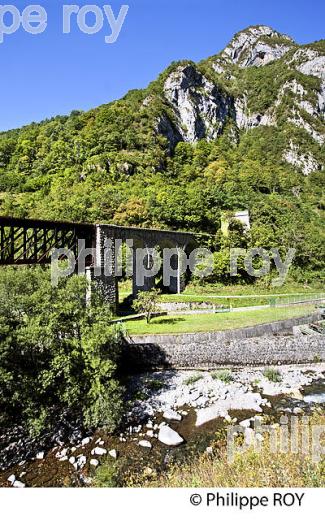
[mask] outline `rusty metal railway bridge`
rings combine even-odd
[[[84,239],[88,247],[92,247],[94,234],[95,226],[87,224],[78,224],[58,222],[21,219],[5,217],[0,217],[0,265],[22,265],[49,264],[51,261],[51,256],[54,249],[66,248],[72,251],[77,258],[79,253],[78,248],[78,240]]]

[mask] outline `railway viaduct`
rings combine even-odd
[[[141,290],[148,290],[155,286],[157,276],[144,276],[143,283],[139,283],[137,273],[141,267],[149,268],[155,252],[167,249],[174,250],[174,254],[169,259],[173,274],[166,289],[169,293],[179,293],[185,288],[186,278],[181,271],[182,251],[187,254],[197,246],[195,237],[192,233],[128,227],[102,224],[88,224],[12,218],[8,217],[0,217],[0,265],[42,265],[51,263],[53,251],[66,249],[73,253],[76,263],[75,271],[80,273],[81,258],[83,258],[82,271],[87,274],[88,278],[97,284],[107,302],[116,308],[118,300],[118,278],[123,274],[119,270],[118,258],[123,250],[123,243],[127,248],[132,265],[133,293],[134,297]],[[104,264],[110,263],[109,275],[104,273]],[[141,256],[136,253],[138,249],[147,252]],[[85,253],[90,250],[93,252],[85,257]]]

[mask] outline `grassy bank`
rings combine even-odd
[[[324,294],[324,288],[320,286],[316,286],[312,287],[295,284],[286,285],[281,287],[272,287],[268,288],[251,285],[242,285],[222,286],[210,285],[200,286],[191,284],[186,287],[184,292],[180,294],[161,294],[160,301],[164,303],[184,302],[187,303],[210,303],[217,306],[223,306],[236,308],[241,307],[264,305],[270,305],[270,303],[275,301],[279,304],[297,301],[303,301],[306,299],[316,298]],[[131,294],[132,290],[132,285],[130,280],[119,284],[119,298],[121,302]]]
[[[298,453],[279,453],[279,432],[277,438],[277,449],[275,454],[271,449],[268,436],[266,435],[259,454],[251,448],[245,452],[236,454],[235,459],[232,463],[228,461],[225,434],[224,438],[215,442],[213,458],[205,454],[196,458],[193,462],[180,466],[172,467],[157,478],[147,480],[141,484],[150,487],[206,487],[210,488],[223,487],[325,487],[325,457],[318,464],[313,461],[311,455],[301,455],[301,445]],[[312,433],[311,429],[312,425],[325,425],[325,416],[320,414],[315,414],[311,419],[309,424],[310,432],[310,439]],[[301,439],[301,422],[300,424],[299,438]],[[240,438],[238,444],[242,443]]]
[[[168,334],[215,331],[219,331],[250,326],[307,315],[315,310],[315,306],[311,304],[303,304],[290,307],[276,308],[271,308],[252,310],[210,314],[182,315],[167,316],[154,318],[149,325],[144,320],[128,322],[126,324],[127,330],[130,335],[145,334]]]

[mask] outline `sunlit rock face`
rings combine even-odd
[[[322,165],[319,164],[314,158],[311,153],[305,154],[300,151],[299,146],[291,141],[289,148],[285,152],[283,157],[285,160],[287,162],[303,172],[305,176],[309,174],[313,171],[322,169]]]
[[[248,106],[248,102],[247,95],[244,94],[243,96],[236,99],[235,102],[235,113],[236,123],[239,129],[247,130],[255,127],[262,126],[271,126],[276,125],[276,120],[275,115],[273,110],[271,109],[263,114],[257,113],[250,113]]]
[[[222,56],[241,67],[263,66],[273,61],[281,58],[291,49],[294,44],[293,40],[288,36],[282,35],[268,26],[251,27],[237,34],[223,51]]]
[[[164,85],[164,94],[174,111],[177,130],[182,137],[184,141],[193,142],[205,138],[208,140],[215,139],[221,132],[228,116],[233,116],[234,112],[233,100],[231,96],[227,95],[216,85],[211,82],[202,74],[197,69],[194,65],[180,66],[168,77]]]

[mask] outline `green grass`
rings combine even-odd
[[[215,314],[179,315],[159,317],[152,320],[150,324],[146,324],[145,320],[129,322],[125,323],[129,335],[156,334],[171,334],[196,332],[219,331],[244,327],[301,316],[309,314],[315,310],[315,306],[311,304],[304,304],[281,308],[271,308]]]
[[[212,378],[216,380],[219,380],[227,384],[229,384],[232,380],[233,382],[233,377],[230,370],[220,370],[213,372],[211,375]]]
[[[308,287],[296,284],[290,284],[280,287],[273,287],[267,288],[250,285],[234,285],[230,286],[212,285],[199,286],[190,284],[186,288],[182,294],[161,294],[159,301],[166,303],[178,302],[195,303],[210,303],[219,306],[233,307],[233,308],[264,305],[270,305],[271,301],[276,298],[278,304],[290,303],[293,301],[299,301],[305,297],[316,297],[324,293],[324,289],[320,286]],[[119,300],[121,302],[131,294],[132,290],[131,282],[129,280],[119,283]]]
[[[195,384],[195,383],[203,378],[203,375],[201,374],[196,374],[187,378],[184,382],[185,384],[190,386],[191,385]]]
[[[282,377],[280,371],[275,369],[270,368],[266,368],[263,373],[264,377],[265,377],[270,381],[276,383],[278,383],[282,381]]]
[[[306,294],[315,293],[323,291],[323,287],[319,286],[310,287],[296,284],[285,285],[278,287],[260,287],[256,285],[231,285],[227,286],[207,284],[202,286],[189,284],[186,288],[183,294],[185,296],[190,294],[200,296],[204,295],[217,296],[224,296],[228,297],[237,296],[264,295],[275,295]]]
[[[92,483],[92,487],[107,488],[116,488],[118,484],[117,475],[117,468],[115,463],[108,459],[106,459],[103,465],[99,466],[99,468],[94,473],[95,477]]]
[[[318,298],[321,294],[324,298],[324,293],[307,290],[293,291],[295,290],[288,291],[283,288],[272,288],[268,290],[262,290],[252,287],[224,287],[219,289],[212,286],[204,287],[205,290],[201,292],[199,288],[188,287],[185,292],[181,294],[163,294],[160,298],[160,302],[175,302],[198,303],[202,302],[211,303],[217,306],[223,306],[236,308],[241,307],[268,305],[276,301],[277,304],[283,304],[302,301],[306,299]]]

